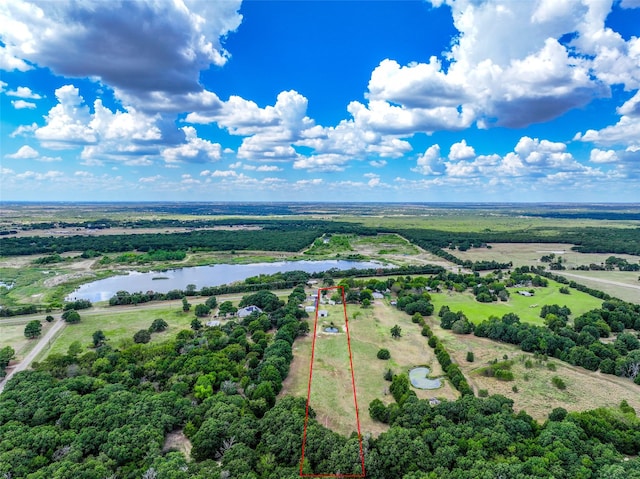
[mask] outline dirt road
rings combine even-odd
[[[8,373],[4,380],[0,382],[0,395],[3,391],[5,386],[14,374],[26,370],[30,366],[33,361],[55,335],[64,328],[66,324],[63,320],[59,318],[47,332],[38,342],[36,345],[22,361],[15,365],[12,369],[8,370]]]
[[[562,271],[560,274],[564,276],[580,279],[603,283],[626,288],[630,288],[640,290],[640,285],[635,285],[614,281],[601,278],[583,276],[576,274],[569,273]]]

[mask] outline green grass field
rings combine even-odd
[[[367,309],[348,305],[349,324],[356,386],[362,431],[376,435],[387,429],[386,425],[374,421],[369,417],[368,406],[373,399],[378,398],[387,403],[394,401],[388,393],[389,382],[384,380],[384,372],[389,368],[397,374],[419,365],[431,366],[433,376],[441,375],[442,371],[424,337],[420,333],[420,327],[412,322],[409,316],[381,301]],[[311,398],[311,406],[315,409],[319,422],[348,435],[355,429],[355,414],[345,333],[331,334],[322,332],[322,328],[332,321],[339,327],[344,326],[342,306],[322,307],[329,311],[329,317],[319,319],[315,353]],[[289,376],[285,381],[281,395],[288,394],[306,398],[308,385],[312,335],[296,340],[294,347],[294,359]],[[444,386],[436,390],[415,390],[419,398],[439,397],[453,399],[459,394],[446,382]],[[393,340],[389,329],[396,324],[402,327],[402,338]],[[376,355],[380,348],[387,348],[391,354],[390,360],[379,360]],[[360,314],[353,320],[354,313]]]
[[[29,353],[30,350],[37,344],[38,340],[36,339],[29,340],[24,336],[24,332],[26,321],[21,324],[13,324],[13,322],[4,321],[0,320],[0,349],[9,346],[13,348],[16,353],[16,359],[20,360]],[[51,324],[44,321],[44,315],[39,315],[39,317],[34,317],[30,319],[39,319],[42,325],[42,335],[45,335],[48,330],[51,326]]]
[[[178,303],[160,308],[150,308],[140,307],[134,310],[128,308],[124,311],[118,311],[118,307],[96,314],[89,314],[81,312],[81,323],[67,325],[49,349],[45,349],[38,361],[53,353],[66,354],[69,347],[74,341],[80,341],[83,347],[88,348],[92,347],[92,336],[95,331],[102,330],[110,344],[116,346],[123,340],[132,340],[136,331],[148,328],[155,318],[163,318],[170,326],[165,332],[152,334],[152,342],[161,341],[176,334],[181,330],[190,328],[190,323],[194,317],[193,312],[183,313]]]
[[[436,314],[443,305],[447,305],[453,312],[462,310],[472,323],[478,323],[493,315],[500,317],[508,313],[516,313],[522,321],[540,325],[543,325],[543,319],[539,316],[542,306],[557,304],[561,306],[567,305],[571,310],[574,317],[601,306],[602,300],[598,299],[574,289],[570,289],[571,294],[567,295],[559,293],[560,284],[549,280],[549,286],[544,288],[535,288],[535,295],[531,297],[526,297],[516,293],[520,289],[524,290],[529,288],[509,288],[510,299],[506,302],[479,303],[470,292],[458,293],[453,292],[433,293],[432,298]]]

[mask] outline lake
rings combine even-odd
[[[194,284],[197,289],[207,286],[217,286],[244,280],[247,278],[264,274],[301,270],[310,273],[322,272],[331,269],[346,270],[354,268],[360,269],[377,268],[383,268],[388,266],[375,262],[338,260],[324,260],[320,261],[297,261],[243,264],[219,264],[208,266],[199,266],[176,269],[159,272],[144,272],[131,271],[126,275],[120,275],[85,284],[66,297],[67,301],[85,299],[93,302],[106,301],[115,295],[117,291],[126,291],[130,293],[152,291],[164,293],[177,289],[184,290],[188,284]]]

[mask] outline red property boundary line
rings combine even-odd
[[[325,477],[348,478],[364,478],[366,474],[361,430],[360,424],[354,373],[347,312],[344,289],[343,285],[335,287],[318,288],[315,314],[314,329],[312,344],[311,357],[308,387],[303,435],[302,446],[302,450],[299,473],[300,477]],[[356,416],[357,430],[359,442],[359,453],[362,470],[362,474],[303,474],[303,469],[305,454],[305,450],[309,412],[310,402],[311,387],[313,372],[313,367],[315,352],[315,346],[317,335],[318,313],[320,302],[321,292],[324,290],[333,290],[333,289],[341,291],[345,323],[350,365],[352,386]]]

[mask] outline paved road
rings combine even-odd
[[[3,391],[5,386],[14,374],[27,369],[38,355],[55,335],[65,327],[66,322],[59,318],[42,338],[38,342],[35,346],[24,359],[9,370],[7,375],[1,383],[0,381],[0,395]]]

